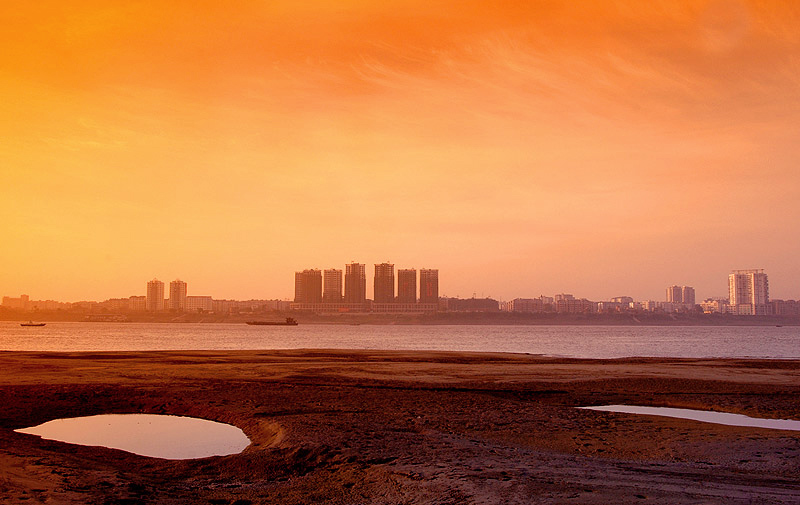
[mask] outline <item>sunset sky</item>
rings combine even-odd
[[[374,262],[392,261],[399,268],[439,268],[441,295],[508,299],[566,292],[598,301],[621,295],[663,301],[668,284],[694,285],[699,299],[726,294],[730,269],[766,268],[772,298],[800,299],[800,2],[756,0],[444,2],[418,1],[60,1],[2,2],[0,19],[0,295],[71,301],[143,295],[148,279],[187,280],[189,294],[239,299],[292,297],[295,270],[337,267],[351,261],[366,263],[370,286]]]

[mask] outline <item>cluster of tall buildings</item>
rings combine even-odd
[[[793,300],[770,300],[769,293],[769,284],[767,275],[763,269],[751,269],[747,270],[733,270],[728,277],[728,298],[720,297],[708,298],[699,304],[703,311],[707,313],[724,313],[736,315],[751,316],[764,315],[793,316],[800,315],[800,302]]]
[[[390,263],[375,264],[373,283],[373,299],[368,301],[366,289],[367,285],[366,264],[351,263],[346,265],[344,271],[339,269],[307,269],[295,273],[295,296],[291,309],[321,312],[435,312],[438,307],[439,298],[438,287],[438,269],[420,269],[419,274],[419,295],[417,289],[417,269],[398,269],[395,278],[395,266]]]
[[[676,304],[681,304],[694,307],[695,303],[695,291],[694,287],[673,285],[667,288],[666,293],[666,302]]]
[[[543,296],[531,299],[519,298],[499,304],[500,310],[535,313],[542,312],[569,313],[607,313],[631,311],[636,312],[694,312],[717,313],[748,316],[764,315],[795,316],[800,315],[800,301],[790,300],[769,300],[769,285],[767,275],[763,269],[735,270],[728,275],[728,297],[709,298],[698,304],[694,287],[673,285],[666,288],[666,301],[635,301],[630,297],[617,297],[607,301],[595,302],[565,294],[556,295],[552,297]]]
[[[155,278],[147,283],[145,306],[146,311],[158,311],[171,310],[179,312],[183,312],[187,310],[187,303],[188,299],[187,292],[187,283],[178,279],[170,282],[169,294],[169,298],[165,300],[164,293],[164,283]]]

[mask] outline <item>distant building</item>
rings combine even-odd
[[[507,302],[504,310],[511,312],[538,313],[551,313],[555,311],[555,307],[554,298],[542,295],[536,298],[517,298]]]
[[[345,266],[345,286],[344,301],[348,304],[364,304],[366,301],[366,283],[365,264],[352,263]]]
[[[597,312],[597,303],[584,299],[576,299],[571,295],[555,295],[555,311],[559,313],[579,314],[592,313]]]
[[[537,313],[544,312],[544,304],[541,298],[528,299],[522,298],[517,298],[507,303],[506,309],[511,312],[528,313]]]
[[[398,290],[397,291],[397,302],[403,304],[412,304],[417,302],[417,296],[416,269],[399,269],[397,277]]]
[[[142,312],[147,310],[147,296],[130,296],[129,299],[128,310],[132,312]]]
[[[241,313],[247,314],[256,313],[261,313],[270,310],[274,310],[276,301],[272,300],[251,299],[251,300],[222,300],[212,299],[213,313],[228,313],[232,314]]]
[[[328,303],[337,303],[343,301],[342,289],[343,285],[342,270],[338,269],[324,269],[323,286],[323,302]]]
[[[155,278],[147,283],[146,300],[146,311],[163,311],[165,307],[164,300],[164,283]]]
[[[4,296],[2,300],[2,306],[7,308],[16,309],[27,310],[29,302],[29,295],[21,295],[19,298]]]
[[[619,313],[628,311],[630,309],[633,302],[629,304],[619,302],[611,300],[613,301],[601,301],[596,303],[596,307],[598,312],[603,313]]]
[[[669,286],[666,290],[666,301],[670,303],[683,303],[681,287],[676,285],[672,285],[674,286]]]
[[[211,296],[186,296],[185,303],[185,311],[190,313],[207,312],[213,312],[213,300]]]
[[[667,304],[663,306],[666,312],[681,311],[689,311],[693,310],[696,302],[695,299],[695,288],[688,286],[680,286],[674,285],[667,288],[666,293],[666,300]]]
[[[695,301],[695,288],[687,286],[682,286],[682,294],[683,304],[690,306],[694,306],[696,302]]]
[[[112,298],[104,301],[99,304],[99,308],[104,309],[110,312],[117,313],[124,313],[130,311],[130,298]]]
[[[770,300],[771,312],[772,314],[780,316],[800,316],[800,301],[792,300]]]
[[[374,287],[374,302],[381,304],[394,303],[394,265],[389,263],[383,263],[379,264],[375,264]]]
[[[735,314],[740,315],[765,315],[769,313],[769,298],[768,279],[766,274],[763,269],[752,269],[750,270],[734,270],[729,276],[729,295],[730,311]]]
[[[284,300],[271,300],[268,307],[272,310],[281,311],[286,311],[290,310],[291,302]]]
[[[183,312],[187,310],[187,283],[178,279],[170,283],[169,309],[174,311]]]
[[[86,312],[93,312],[98,310],[100,304],[95,301],[78,301],[80,302],[75,302],[71,304],[72,309],[81,311]]]
[[[371,312],[378,314],[428,314],[437,312],[439,303],[435,304],[430,303],[426,304],[420,303],[391,303],[383,304],[373,303],[371,306]]]
[[[724,314],[728,312],[728,300],[724,298],[708,298],[699,304],[702,310],[705,314],[709,314],[718,313]]]
[[[439,303],[439,288],[438,269],[420,269],[420,290],[419,303]]]
[[[628,296],[621,296],[617,297],[613,297],[610,301],[614,303],[620,304],[620,306],[623,306],[627,308],[630,308],[631,304],[633,304],[634,300],[632,297]]]
[[[73,307],[71,303],[66,303],[53,300],[32,300],[28,302],[28,310],[41,310],[45,311],[62,310],[67,310]]]
[[[638,304],[640,309],[643,311],[649,312],[653,312],[657,310],[658,306],[658,302],[650,300],[645,300],[647,301],[642,301]]]
[[[215,313],[234,313],[239,312],[239,306],[237,301],[224,299],[220,300],[216,299],[212,299],[212,311]]]
[[[294,301],[297,303],[322,303],[322,272],[318,269],[308,269],[295,273],[295,296]]]
[[[472,298],[468,299],[452,298],[446,298],[446,306],[448,311],[457,312],[497,312],[501,309],[498,301],[490,298]]]

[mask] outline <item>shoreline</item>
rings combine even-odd
[[[800,410],[800,360],[654,358],[576,359],[497,353],[301,349],[278,351],[0,352],[0,403],[0,501],[7,503],[204,503],[232,504],[279,503],[530,503],[751,503],[754,499],[772,503],[797,503],[800,493],[797,463],[800,459],[800,433],[699,423],[685,420],[587,411],[573,407],[606,404],[631,404],[719,410],[753,416],[796,419]],[[237,425],[253,442],[239,455],[180,461],[158,460],[109,449],[62,444],[11,431],[60,417],[131,412],[196,416]]]
[[[0,310],[0,321],[11,322],[25,322],[32,320],[43,322],[193,323],[242,324],[254,319],[282,321],[289,317],[296,319],[300,324],[361,325],[420,325],[424,326],[451,325],[479,326],[484,325],[555,326],[670,326],[722,327],[731,326],[800,326],[800,316],[738,316],[724,314],[648,313],[591,314],[521,313],[495,312],[491,313],[445,312],[434,314],[375,314],[371,313],[322,315],[300,312],[280,312],[225,314],[126,313],[114,314],[90,314],[83,312],[42,311],[29,313]]]

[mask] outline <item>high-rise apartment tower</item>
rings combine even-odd
[[[176,279],[170,283],[170,287],[169,306],[170,310],[182,312],[186,311],[187,289],[187,283],[178,279]]]
[[[767,275],[763,269],[753,269],[749,270],[734,270],[729,276],[729,305],[732,312],[739,315],[766,315],[768,311],[769,298],[768,281]]]
[[[146,300],[146,311],[164,311],[164,283],[155,278],[147,283]]]
[[[379,264],[375,264],[374,289],[374,303],[394,303],[394,265],[389,263],[383,263]]]
[[[416,294],[416,270],[412,269],[398,269],[397,282],[398,287],[397,292],[397,299],[398,303],[402,303],[411,304],[416,303],[417,299]]]
[[[438,291],[438,269],[420,269],[420,290],[419,303],[438,303],[439,294]]]
[[[324,269],[323,286],[323,301],[327,303],[334,303],[341,302],[343,297],[342,294],[342,280],[343,282],[342,274],[342,270],[338,269]]]
[[[684,304],[694,306],[695,304],[695,288],[687,286],[681,286],[681,293],[682,299]]]
[[[362,304],[366,302],[366,283],[365,264],[352,263],[345,266],[345,284],[344,288],[345,292],[344,297],[346,303],[357,304]]]
[[[308,269],[295,273],[295,296],[294,301],[298,303],[320,303],[322,300],[322,272],[317,269]]]
[[[667,288],[666,293],[666,302],[677,304],[692,305],[691,306],[695,305],[695,291],[693,287],[687,286],[680,286],[674,285]]]

